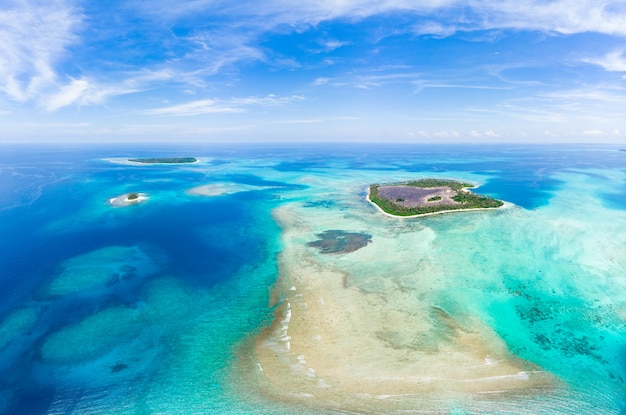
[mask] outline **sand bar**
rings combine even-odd
[[[212,197],[233,194],[241,192],[276,188],[273,186],[260,186],[229,182],[223,182],[219,183],[214,183],[197,186],[187,190],[186,192],[191,195],[198,196]]]
[[[311,227],[288,205],[275,210],[275,218],[282,227],[285,247],[280,258],[280,277],[277,285],[281,298],[273,324],[261,333],[254,342],[254,360],[261,378],[262,392],[273,399],[323,409],[356,411],[360,413],[376,413],[415,408],[438,410],[450,399],[458,399],[460,393],[475,396],[486,394],[527,393],[552,389],[555,379],[535,365],[512,356],[503,341],[486,325],[472,316],[455,316],[428,300],[413,302],[407,307],[402,292],[368,293],[346,283],[351,270],[346,268],[340,270],[324,262],[323,256],[300,242]],[[375,243],[362,250],[372,248]]]

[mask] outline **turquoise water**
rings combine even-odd
[[[0,413],[69,414],[98,413],[223,413],[228,414],[355,413],[626,413],[626,153],[604,146],[308,146],[235,146],[148,148],[2,146],[0,157]],[[286,242],[304,247],[326,229],[368,233],[372,240],[364,249],[342,255],[316,256],[319,266],[340,269],[353,293],[376,296],[384,306],[398,311],[404,324],[393,328],[394,347],[414,350],[427,343],[416,341],[410,318],[419,320],[425,304],[444,311],[468,330],[475,320],[489,327],[513,355],[556,377],[554,388],[492,396],[457,393],[433,401],[424,396],[375,405],[323,404],[266,393],[264,373],[258,371],[252,342],[274,320],[275,300],[284,305],[288,294],[272,291],[280,276]],[[478,191],[514,204],[500,211],[470,212],[403,220],[385,217],[364,200],[367,184],[423,177],[455,178],[479,183]],[[187,165],[129,165],[119,161],[128,157],[195,156],[200,162]],[[287,209],[302,221],[297,236],[286,240],[274,217],[276,209]],[[110,199],[130,192],[147,193],[148,200],[122,207],[111,206]],[[445,334],[435,334],[429,348]]]

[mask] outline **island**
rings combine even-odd
[[[150,164],[178,164],[195,163],[199,160],[193,157],[181,157],[177,158],[140,158],[128,159],[129,162],[141,163]]]
[[[125,194],[109,199],[109,204],[115,207],[124,207],[133,205],[141,203],[148,199],[148,195],[144,193],[131,192],[126,194]]]
[[[502,201],[486,196],[475,194],[467,189],[477,187],[472,184],[451,180],[430,178],[385,185],[374,184],[370,185],[367,197],[369,201],[386,213],[395,216],[417,216],[463,210],[486,209],[498,208],[504,205]]]

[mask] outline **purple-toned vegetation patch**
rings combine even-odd
[[[401,185],[395,186],[378,186],[378,193],[380,197],[402,206],[409,207],[418,207],[434,205],[455,205],[459,203],[451,199],[457,192],[447,187],[426,188],[422,188],[414,186]],[[442,199],[429,201],[428,199],[438,196]]]

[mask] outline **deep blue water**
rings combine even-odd
[[[0,349],[0,412],[23,414],[47,413],[60,387],[57,382],[60,365],[44,361],[40,349],[50,335],[107,307],[122,305],[136,307],[142,300],[147,282],[169,275],[196,289],[210,290],[235,278],[243,268],[264,269],[256,281],[259,287],[270,284],[277,271],[274,259],[278,250],[279,230],[271,221],[271,209],[281,204],[280,195],[307,188],[303,183],[279,181],[262,177],[264,170],[298,175],[327,169],[402,172],[420,176],[462,171],[479,175],[483,180],[480,192],[504,199],[530,210],[547,205],[562,183],[555,174],[602,168],[626,172],[626,154],[610,147],[520,146],[447,146],[305,145],[297,147],[265,146],[239,146],[147,148],[0,146],[0,321],[18,309],[37,308],[40,314],[31,327],[15,331]],[[143,279],[84,294],[50,297],[44,293],[46,285],[61,272],[63,261],[109,246],[139,247],[155,260],[158,270]],[[188,155],[211,157],[205,164],[182,166],[127,166],[101,161],[106,157],[144,157]],[[221,182],[259,186],[259,190],[207,198],[189,196],[183,191],[198,185]],[[107,199],[135,189],[148,193],[152,198],[144,205],[116,209],[107,204]],[[269,309],[256,317],[252,307],[251,316],[223,341],[233,343],[271,318]],[[597,195],[605,206],[618,210],[626,210],[626,184],[619,188],[609,188]],[[266,291],[232,293],[234,297],[256,295],[259,303],[267,303]],[[252,173],[240,170],[256,161],[265,161],[265,166]],[[214,174],[206,170],[221,167]]]
[[[66,325],[75,323],[102,308],[122,304],[131,305],[139,301],[142,294],[142,283],[133,283],[108,289],[94,297],[84,298],[80,295],[51,298],[40,292],[60,270],[62,261],[108,246],[138,246],[154,257],[160,269],[151,278],[172,275],[193,287],[210,287],[229,279],[243,267],[263,263],[274,257],[267,250],[268,240],[274,241],[271,235],[250,231],[268,221],[272,198],[261,192],[249,192],[214,198],[190,197],[183,194],[184,189],[209,182],[204,173],[193,168],[179,169],[168,166],[129,167],[100,161],[102,157],[123,155],[124,151],[95,149],[38,148],[17,146],[3,149],[0,153],[0,285],[0,312],[3,317],[25,305],[44,308],[36,327],[27,330],[22,349],[10,342],[1,352],[0,357],[0,390],[9,390],[8,403],[0,406],[7,413],[46,413],[55,393],[53,375],[40,370],[41,358],[38,350],[47,336]],[[123,192],[130,182],[158,199],[159,192],[178,191],[180,201],[155,203],[118,209],[108,206],[107,199]],[[223,175],[220,179],[249,184],[268,184],[251,175],[230,177]]]

